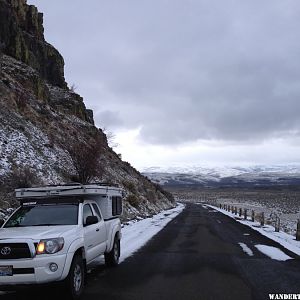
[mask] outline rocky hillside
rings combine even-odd
[[[70,89],[64,79],[64,62],[63,58],[56,49],[45,41],[43,31],[43,15],[37,11],[36,7],[26,4],[26,0],[0,0],[0,42],[1,46],[0,93],[0,207],[5,208],[13,205],[12,189],[16,180],[22,175],[39,184],[56,184],[70,181],[70,174],[74,173],[74,166],[69,149],[74,145],[80,143],[87,146],[100,141],[101,147],[101,174],[96,179],[123,187],[126,191],[125,210],[124,219],[149,215],[174,205],[174,201],[171,195],[152,183],[127,163],[122,161],[116,153],[108,146],[106,137],[102,130],[95,127],[91,110],[86,109],[82,97]]]

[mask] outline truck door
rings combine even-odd
[[[94,214],[98,217],[99,221],[98,226],[97,236],[98,240],[97,241],[99,244],[99,246],[101,254],[103,254],[106,249],[107,239],[107,232],[105,223],[99,208],[97,204],[96,203],[92,203],[92,207],[94,211]]]
[[[86,252],[86,256],[87,262],[89,262],[101,254],[102,254],[101,251],[98,239],[99,225],[99,223],[94,224],[86,226],[86,220],[88,216],[92,216],[94,215],[91,207],[90,204],[85,204],[83,207],[83,216],[84,236],[84,244]]]

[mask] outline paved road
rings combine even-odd
[[[156,299],[189,300],[198,299],[202,300],[231,299],[269,299],[268,293],[300,293],[300,259],[292,253],[247,227],[216,211],[194,204],[189,204],[183,212],[171,222],[131,258],[126,260],[116,268],[108,269],[102,266],[95,269],[89,275],[89,280],[83,298],[87,300],[97,299],[140,300]],[[258,251],[253,245],[260,244],[277,247],[294,259],[283,262],[272,260]],[[31,299],[45,299],[45,294],[50,295],[49,299],[59,296],[59,290],[37,291],[27,296]],[[245,253],[239,245],[240,242],[244,243],[253,251],[254,255],[250,256]],[[13,294],[0,297],[1,300],[18,299],[17,294]],[[24,293],[19,299],[25,299]]]

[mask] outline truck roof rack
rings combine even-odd
[[[118,184],[112,185],[111,183],[107,182],[96,182],[85,184],[84,184],[77,182],[69,182],[71,183],[67,183],[53,184],[43,186],[45,187],[50,187],[67,186],[83,186],[87,185],[92,186],[92,185],[103,186],[114,187],[118,187],[119,189],[119,185]]]
[[[86,184],[86,185],[75,183],[76,184],[59,185],[38,187],[32,188],[21,188],[15,190],[16,196],[17,199],[32,198],[43,198],[59,196],[59,197],[68,196],[82,196],[105,195],[122,195],[123,190],[120,188],[106,185],[94,184]]]

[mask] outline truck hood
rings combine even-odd
[[[65,225],[63,226],[36,226],[24,227],[4,228],[0,228],[0,239],[29,239],[36,240],[52,238],[61,237],[67,236],[72,234],[80,228],[76,225]]]

